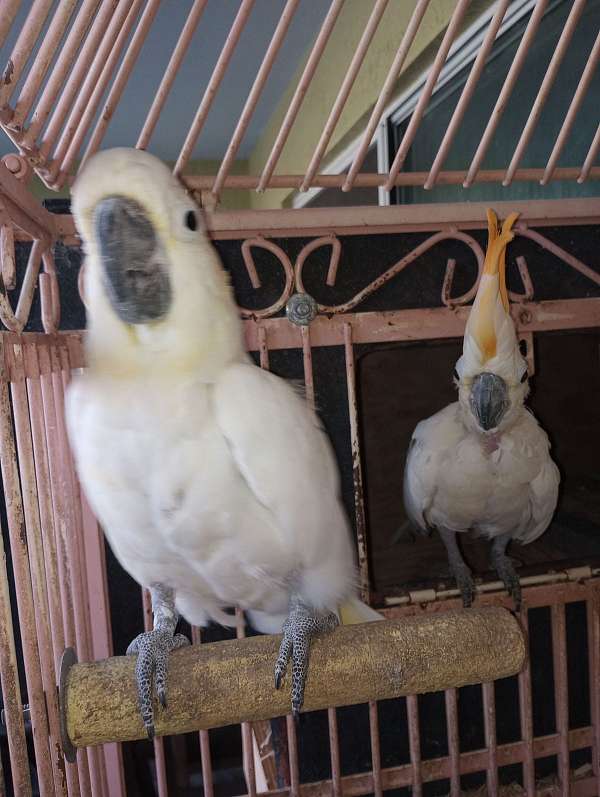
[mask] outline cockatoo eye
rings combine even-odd
[[[526,369],[523,374],[520,380],[521,383],[523,383],[527,380],[528,376],[528,370]]]
[[[197,231],[197,220],[196,213],[192,210],[188,210],[185,216],[185,225],[189,230],[193,231]]]

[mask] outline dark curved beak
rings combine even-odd
[[[94,211],[94,226],[103,268],[104,283],[114,311],[123,322],[131,324],[141,324],[158,320],[166,315],[171,303],[171,290],[167,259],[160,241],[152,224],[141,205],[134,200],[127,197],[115,195],[104,198],[97,205]]]
[[[482,429],[486,431],[496,428],[501,421],[509,406],[508,389],[504,380],[495,374],[488,372],[483,372],[474,378],[470,396],[470,403],[471,409]]]

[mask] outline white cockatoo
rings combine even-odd
[[[310,638],[338,624],[382,618],[356,598],[356,580],[352,540],[340,496],[339,477],[332,450],[313,410],[286,381],[255,366],[244,349],[242,325],[228,280],[194,203],[164,164],[144,151],[120,148],[98,153],[87,162],[72,190],[72,210],[85,250],[84,292],[88,321],[86,339],[87,369],[70,386],[67,403],[68,427],[77,468],[87,496],[120,563],[138,583],[151,590],[154,619],[153,631],[138,636],[127,651],[138,655],[136,670],[141,713],[149,735],[153,734],[152,684],[164,706],[168,652],[188,642],[175,632],[178,615],[199,627],[212,620],[231,626],[232,618],[224,609],[234,605],[246,610],[253,626],[262,633],[284,633],[275,669],[276,688],[292,658],[292,710],[297,714],[302,705]]]
[[[447,549],[450,566],[466,606],[472,602],[474,589],[471,573],[460,553],[456,535],[469,530],[492,539],[492,563],[518,606],[521,598],[519,578],[505,551],[510,540],[526,543],[533,541],[547,529],[556,507],[560,475],[550,455],[548,437],[524,403],[528,390],[527,362],[521,355],[514,325],[510,315],[505,272],[505,249],[515,234],[511,231],[518,214],[510,214],[499,231],[496,215],[490,210],[488,214],[488,247],[478,291],[466,325],[462,355],[456,365],[454,374],[459,399],[416,426],[410,445],[404,475],[404,504],[408,517],[419,530],[426,533],[437,528]]]

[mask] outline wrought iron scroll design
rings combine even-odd
[[[484,253],[478,242],[470,235],[453,227],[449,227],[431,235],[348,300],[338,305],[317,304],[319,313],[327,315],[346,313],[352,311],[426,252],[443,241],[454,240],[462,242],[471,250],[477,261],[477,274],[471,287],[461,295],[452,297],[452,288],[457,264],[455,259],[448,259],[441,291],[441,302],[450,309],[468,304],[475,297],[484,261]],[[295,292],[302,294],[306,293],[303,280],[303,269],[310,255],[320,247],[331,247],[331,253],[325,284],[330,287],[335,286],[340,263],[342,244],[334,234],[313,239],[302,248],[293,266],[285,251],[271,241],[262,237],[247,239],[242,245],[242,255],[252,286],[258,290],[261,286],[252,255],[252,248],[264,248],[274,254],[284,270],[286,277],[285,285],[279,298],[269,307],[259,310],[240,307],[242,316],[258,320],[276,315]],[[542,234],[521,222],[515,229],[516,236],[530,239],[596,284],[600,286],[600,274]],[[516,263],[523,286],[523,293],[508,291],[511,302],[520,304],[534,300],[534,288],[524,255],[516,255]]]

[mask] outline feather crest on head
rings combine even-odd
[[[514,237],[513,226],[520,214],[512,212],[500,227],[495,213],[491,209],[487,211],[488,231],[488,243],[483,270],[475,300],[466,325],[462,356],[456,365],[460,377],[471,377],[483,371],[492,372],[510,381],[519,379],[525,362],[520,354],[514,324],[510,315],[506,277],[506,247]]]

